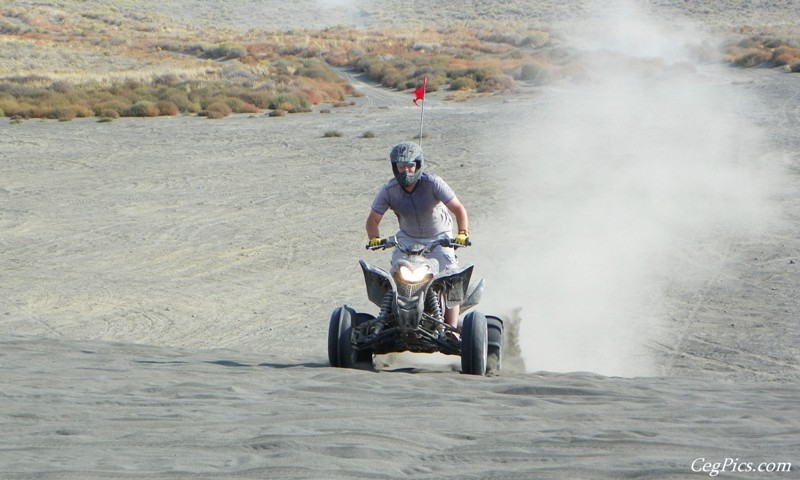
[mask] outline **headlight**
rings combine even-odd
[[[430,273],[430,267],[427,265],[423,265],[413,270],[405,265],[401,265],[398,271],[400,278],[404,281],[410,283],[418,283],[425,280],[426,276]]]

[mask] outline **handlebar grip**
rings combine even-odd
[[[364,247],[368,250],[373,250],[384,249],[391,247],[395,245],[391,238],[384,238],[380,240],[380,243],[374,246],[369,243]]]
[[[454,239],[443,239],[439,241],[440,246],[450,247],[455,249],[460,248],[471,246],[472,244],[471,240],[468,238],[466,243],[463,245],[456,243]]]

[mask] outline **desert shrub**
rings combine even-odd
[[[130,79],[125,81],[120,87],[126,90],[133,91],[138,91],[142,89],[145,89],[146,85],[142,82],[134,79]]]
[[[526,36],[518,46],[523,47],[540,48],[545,47],[550,44],[550,34],[546,32],[535,32]]]
[[[287,111],[281,109],[277,109],[269,112],[268,116],[271,117],[281,117],[286,116],[287,112]]]
[[[238,113],[246,113],[253,114],[258,113],[263,109],[261,109],[254,105],[244,102]]]
[[[190,113],[197,113],[202,109],[200,103],[192,99],[186,89],[179,86],[167,87],[158,91],[156,95],[160,102],[167,102],[176,106],[179,112]]]
[[[379,56],[373,55],[362,55],[357,58],[357,60],[353,63],[353,67],[358,70],[366,73],[369,75],[371,69],[375,69],[379,65],[383,63],[383,60]]]
[[[209,104],[204,111],[200,112],[201,116],[206,116],[211,119],[220,119],[228,116],[233,112],[230,106],[223,100],[217,100]]]
[[[479,83],[476,90],[481,93],[488,93],[496,91],[510,91],[515,89],[516,85],[513,79],[509,75],[501,74],[492,77],[488,77]]]
[[[288,113],[307,113],[313,111],[308,107],[294,107],[289,110],[288,109]]]
[[[234,96],[230,96],[227,91],[221,90],[217,90],[212,99],[208,101],[209,104],[218,101],[222,101],[226,103],[231,109],[232,113],[236,113],[236,109],[240,106],[246,103],[239,98]]]
[[[255,106],[259,109],[265,109],[269,108],[270,102],[272,96],[270,92],[266,91],[241,91],[236,94],[239,98],[245,102]]]
[[[355,67],[360,70],[364,71],[371,80],[378,82],[387,87],[399,89],[407,88],[405,83],[414,78],[417,67],[410,61],[405,59],[388,56],[368,56],[357,61]]]
[[[54,118],[58,120],[63,122],[70,121],[77,117],[75,110],[71,107],[67,107],[63,108],[59,108],[54,110],[49,114],[49,118]]]
[[[288,111],[297,110],[308,109],[310,105],[308,99],[304,96],[288,93],[282,93],[274,96],[270,99],[269,106],[270,109],[283,109]]]
[[[14,97],[6,95],[0,94],[0,111],[4,112],[4,116],[11,116],[12,112],[13,112],[19,108],[19,103]]]
[[[15,111],[11,112],[12,114],[12,118],[28,119],[35,118],[47,118],[48,112],[50,111],[37,106],[33,106],[29,104],[20,104],[19,108]]]
[[[763,39],[757,36],[749,37],[743,39],[738,42],[738,47],[745,49],[757,49],[763,46]]]
[[[224,78],[229,80],[252,81],[256,80],[258,77],[249,70],[245,68],[242,68],[241,64],[237,65],[229,65],[222,69],[221,74]]]
[[[346,96],[355,94],[349,84],[339,83],[332,84],[330,83],[319,83],[310,88],[316,93],[319,98],[317,103],[326,102],[336,102],[345,100]]]
[[[120,18],[113,16],[110,14],[101,13],[99,12],[90,11],[81,13],[81,16],[87,18],[97,20],[108,25],[119,26],[123,25],[124,20],[120,16]]]
[[[374,74],[376,80],[381,82],[384,86],[402,90],[405,89],[405,83],[409,78],[409,74],[394,66],[387,65],[378,73]]]
[[[128,104],[121,100],[113,99],[98,103],[94,105],[93,109],[96,116],[116,118],[120,116],[122,111],[128,107]]]
[[[36,84],[43,85],[51,83],[51,79],[45,76],[32,74],[33,75],[17,75],[5,78],[6,80],[14,83],[25,84]]]
[[[115,84],[108,88],[108,92],[115,98],[119,100],[127,102],[129,104],[135,103],[139,98],[139,97],[134,90],[129,88],[125,85],[119,84]]]
[[[71,106],[77,117],[82,118],[90,117],[94,115],[94,111],[88,104],[78,103]]]
[[[788,46],[784,45],[777,48],[773,51],[773,57],[777,66],[790,65],[796,61],[800,60],[800,48]]]
[[[69,82],[60,80],[52,83],[49,88],[51,91],[63,94],[71,93],[74,89],[74,86]]]
[[[159,115],[166,116],[173,116],[177,115],[180,111],[176,104],[168,100],[160,100],[155,104],[159,112]]]
[[[462,77],[459,77],[453,80],[450,84],[450,89],[458,91],[463,90],[470,90],[475,89],[477,85],[476,81],[473,78],[466,76]]]
[[[48,93],[48,89],[23,83],[11,82],[2,82],[0,85],[0,93],[6,93],[15,97],[37,98],[46,96]]]
[[[368,139],[375,138],[376,138],[376,134],[372,131],[367,131],[362,134],[362,138]]]
[[[434,92],[438,91],[442,88],[449,85],[451,81],[448,78],[446,72],[443,72],[430,75],[428,79],[427,92]]]
[[[515,49],[510,52],[503,58],[508,59],[515,61],[518,61],[524,59],[525,55],[522,51],[518,50]]]
[[[102,109],[95,113],[97,117],[109,119],[119,118],[120,116],[119,110],[117,110],[108,108],[106,109]]]
[[[247,55],[247,49],[240,45],[226,42],[215,46],[203,48],[206,57],[213,59],[220,59],[224,58],[231,59],[241,58]]]
[[[499,43],[503,43],[508,44],[514,46],[521,46],[524,38],[520,33],[500,32],[493,32],[493,33],[486,35],[480,37],[481,40],[490,42]]]
[[[24,26],[12,23],[3,18],[0,18],[0,34],[7,35],[14,35],[22,33],[28,30],[29,28],[28,26]]]
[[[0,109],[0,117],[5,117],[5,113],[3,109],[1,107]]]
[[[764,39],[764,46],[769,49],[784,47],[796,48],[800,47],[800,30],[794,29],[794,33],[787,32],[784,34],[778,34],[772,35]]]
[[[472,73],[476,81],[480,82],[484,82],[488,80],[491,80],[502,75],[503,75],[503,71],[498,67],[492,66],[486,66],[484,67],[480,67],[476,69],[473,69]]]
[[[280,58],[270,63],[270,67],[277,77],[282,75],[289,76],[294,74],[297,70],[298,66],[293,62],[291,62],[285,58]]]
[[[300,68],[296,73],[300,76],[316,79],[331,83],[340,81],[339,76],[326,65],[317,60],[313,62],[309,62]]]
[[[121,110],[120,115],[124,117],[154,117],[159,116],[160,112],[158,107],[152,101],[141,100]]]
[[[790,72],[795,73],[800,73],[800,61],[798,61],[793,63],[789,66],[789,68]]]
[[[747,68],[754,67],[765,63],[771,60],[772,55],[767,51],[755,48],[749,48],[734,54],[731,63],[736,66]]]
[[[417,42],[411,46],[411,50],[416,51],[431,52],[439,50],[443,46],[439,43],[435,43]]]
[[[334,138],[343,137],[343,135],[341,132],[334,130],[329,130],[331,131],[326,131],[323,135],[324,138]]]
[[[308,88],[304,88],[298,93],[305,97],[310,105],[318,105],[322,100],[321,94],[316,89]]]
[[[520,67],[519,79],[525,81],[537,81],[541,83],[545,81],[549,78],[549,73],[543,65],[536,63],[525,63]]]
[[[259,109],[255,106],[251,104],[246,102],[240,98],[236,97],[226,97],[224,100],[226,104],[230,107],[233,113],[258,113]]]
[[[161,85],[172,86],[176,85],[180,81],[179,77],[175,74],[171,73],[167,73],[158,76],[153,79],[153,85]]]
[[[502,32],[494,32],[484,35],[479,35],[479,38],[483,41],[506,44],[517,47],[528,47],[539,48],[547,45],[549,41],[549,34],[545,32],[537,31],[529,33],[512,33],[504,31]]]

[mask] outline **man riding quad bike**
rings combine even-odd
[[[362,262],[369,300],[381,308],[377,316],[357,312],[346,306],[336,308],[330,320],[328,346],[330,363],[334,366],[351,367],[371,362],[373,354],[408,351],[417,352],[437,352],[461,356],[463,373],[484,375],[490,356],[497,369],[500,365],[502,340],[502,321],[496,317],[486,317],[478,312],[470,312],[459,326],[459,313],[477,304],[483,289],[483,280],[469,289],[473,266],[459,268],[454,250],[469,245],[468,219],[466,210],[447,183],[438,176],[425,171],[421,146],[411,142],[403,142],[392,148],[390,158],[394,177],[379,190],[366,222],[370,249],[394,248],[390,273]],[[381,239],[378,228],[383,216],[391,208],[397,216],[400,230],[395,237]],[[455,216],[459,234],[451,240],[452,220],[449,212]]]

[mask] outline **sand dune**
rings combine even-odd
[[[4,434],[2,442],[4,478],[541,478],[692,478],[692,463],[698,470],[706,462],[764,463],[796,462],[798,430],[796,400],[800,391],[797,384],[724,382],[679,378],[616,378],[587,374],[533,374],[475,378],[449,373],[376,373],[334,370],[321,363],[242,353],[234,350],[190,351],[129,344],[5,336],[2,345],[6,384],[3,393]],[[763,478],[766,474],[730,474],[730,465],[721,478]],[[795,471],[775,476],[796,479]]]

